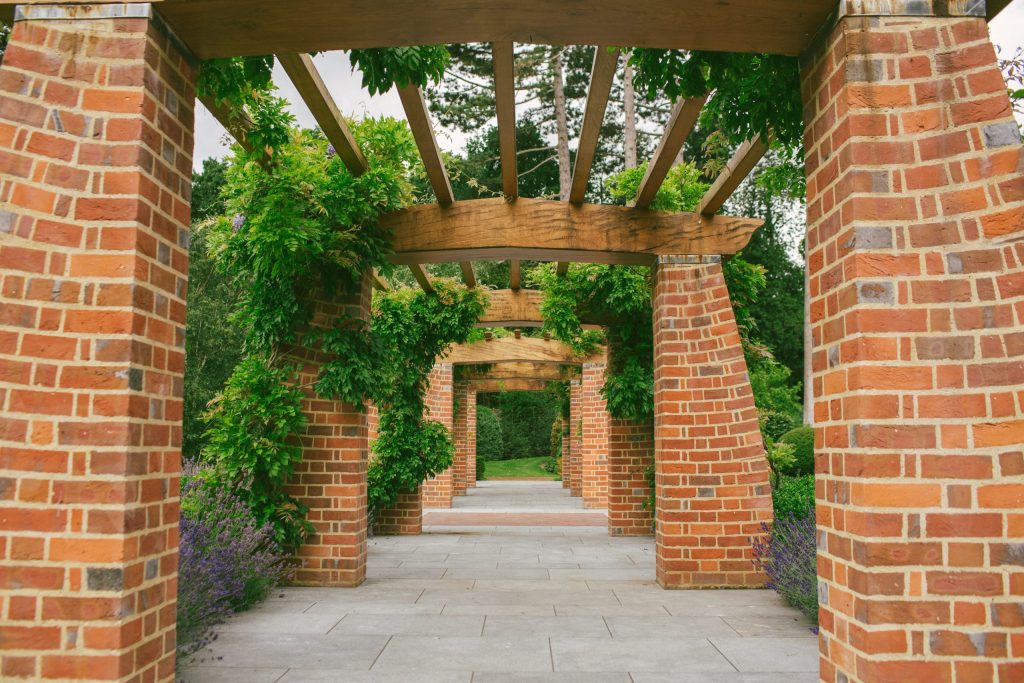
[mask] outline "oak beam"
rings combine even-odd
[[[374,268],[371,273],[371,282],[373,287],[379,291],[388,291],[390,288],[388,283],[380,274],[376,268]]]
[[[521,327],[536,328],[543,327],[544,319],[541,310],[545,294],[539,290],[523,289],[517,290],[506,289],[487,291],[487,307],[475,326],[483,328],[508,327]],[[600,322],[584,316],[582,321],[584,329],[599,329]]]
[[[567,275],[569,264],[568,262],[558,262],[556,269],[556,276],[561,277]]]
[[[569,201],[578,204],[584,201],[599,138],[620,54],[619,48],[611,49],[599,45],[596,49],[573,173]]]
[[[395,264],[407,264],[477,260],[521,259],[643,265],[651,265],[659,255],[734,255],[747,244],[754,231],[764,223],[761,219],[720,216],[703,217],[696,213],[651,211],[611,205],[573,205],[566,202],[525,198],[509,203],[501,197],[458,202],[449,207],[418,205],[381,216],[380,226],[392,233],[394,252],[389,258]]]
[[[254,126],[253,122],[245,112],[234,112],[228,107],[218,102],[211,96],[200,96],[199,100],[204,106],[245,151],[251,154],[254,148],[248,138],[248,134]]]
[[[423,264],[409,264],[409,267],[414,277],[425,293],[432,293],[435,291]]]
[[[275,56],[296,88],[323,132],[350,173],[357,177],[365,172],[368,166],[365,158],[314,64],[313,59],[307,54],[283,53]]]
[[[539,379],[529,379],[511,378],[509,379],[483,380],[471,380],[467,382],[468,386],[477,393],[498,393],[512,391],[541,392],[547,389],[548,381]]]
[[[514,44],[510,41],[500,41],[492,44],[493,64],[495,87],[495,95],[503,192],[507,199],[514,199],[518,197],[518,168],[516,146],[515,77],[514,62]]]
[[[742,181],[746,178],[768,150],[768,146],[761,140],[763,136],[759,135],[746,142],[737,150],[713,184],[707,191],[701,201],[697,212],[707,217],[715,214],[735,191]]]
[[[457,365],[468,365],[491,364],[505,362],[530,362],[569,365],[585,362],[601,362],[606,355],[603,349],[588,358],[582,358],[574,355],[571,348],[557,341],[531,337],[503,337],[482,341],[453,345],[449,347],[448,353],[438,360]]]
[[[513,259],[510,264],[510,289],[513,291],[517,291],[521,289],[521,263],[519,259]]]
[[[426,170],[427,177],[440,205],[451,205],[454,201],[454,196],[449,179],[436,138],[425,100],[419,87],[412,84],[398,87],[398,92],[406,114],[408,122]]]
[[[467,287],[471,289],[476,287],[477,283],[471,262],[467,261],[459,262],[462,273],[464,282]]]
[[[648,166],[634,203],[637,208],[646,208],[650,206],[687,139],[697,122],[700,112],[707,100],[707,95],[678,101],[674,108],[664,134]]]
[[[492,380],[525,379],[555,381],[571,379],[579,375],[580,369],[580,364],[566,365],[520,361],[489,364],[478,366],[461,366],[457,376],[457,380]]]

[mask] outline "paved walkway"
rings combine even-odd
[[[502,480],[478,482],[477,487],[469,489],[466,496],[454,497],[452,509],[425,509],[424,523],[429,525],[460,526],[470,525],[477,526],[607,526],[607,514],[602,510],[584,509],[581,498],[573,498],[560,481],[542,480]]]
[[[663,591],[654,582],[654,539],[609,538],[603,526],[426,526],[424,535],[413,537],[379,537],[371,540],[367,581],[357,589],[287,588],[275,591],[271,600],[221,626],[218,640],[183,671],[182,680],[196,682],[292,683],[301,681],[390,682],[531,682],[816,683],[817,642],[804,619],[767,590]],[[556,497],[544,483],[531,493],[521,482],[497,482],[480,488],[457,505],[485,512],[515,508],[510,501],[525,496]],[[541,504],[535,513],[552,512]],[[493,508],[485,503],[493,495]]]

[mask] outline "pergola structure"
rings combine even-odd
[[[767,474],[746,368],[719,261],[743,247],[758,221],[715,214],[764,149],[763,140],[745,144],[693,214],[664,214],[646,209],[687,135],[702,101],[678,103],[633,207],[587,206],[583,196],[616,56],[605,45],[799,54],[806,125],[808,299],[816,444],[821,676],[824,681],[1012,681],[1024,677],[1020,610],[1024,532],[1024,154],[985,24],[1008,0],[703,0],[677,1],[540,0],[372,0],[157,0],[147,3],[21,3],[0,74],[0,402],[0,678],[170,680],[173,676],[181,403],[195,75],[198,59],[274,52],[353,174],[366,164],[306,53],[317,50],[478,41],[493,43],[504,200],[454,201],[420,91],[405,87],[400,94],[438,202],[383,217],[396,236],[396,262],[410,265],[428,290],[424,262],[459,261],[470,285],[474,258],[508,258],[517,290],[520,259],[652,264],[654,281],[655,423],[609,422],[609,460],[652,453],[656,463],[657,579],[666,588],[761,584],[748,545],[771,513]],[[308,504],[317,535],[302,551],[300,582],[319,585],[355,585],[365,577],[367,417],[358,407],[309,397],[303,467],[292,490]],[[513,42],[598,45],[569,202],[518,198],[514,143]],[[320,310],[368,315],[370,273],[363,290]],[[246,145],[244,121],[231,130]]]

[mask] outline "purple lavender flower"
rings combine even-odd
[[[288,573],[284,557],[274,540],[274,531],[270,525],[260,526],[245,503],[222,486],[194,479],[186,484],[182,493],[182,515],[180,523],[178,616],[178,648],[182,655],[190,654],[208,644],[213,638],[212,627],[226,619],[232,613],[265,598],[267,592]]]
[[[817,551],[815,515],[813,509],[804,516],[787,515],[776,519],[774,526],[762,525],[765,536],[755,539],[753,544],[755,565],[766,572],[769,580],[767,586],[780,594],[786,602],[800,610],[817,624],[818,613],[818,582],[816,560]]]
[[[245,215],[238,213],[233,217],[232,222],[232,227],[233,233],[237,234],[240,229],[245,225],[246,221]]]
[[[333,144],[329,144],[327,148],[327,155],[328,159],[333,159],[336,155],[336,149]]]

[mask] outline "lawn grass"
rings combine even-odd
[[[541,468],[542,464],[549,459],[545,457],[515,459],[494,461],[488,460],[485,467],[485,475],[487,479],[506,478],[534,478],[550,480],[558,478]]]

